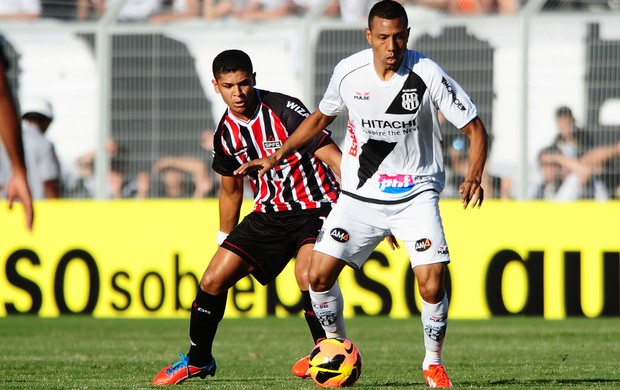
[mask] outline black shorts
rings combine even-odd
[[[317,236],[325,218],[331,209],[331,204],[327,204],[319,209],[284,211],[286,212],[267,213],[253,212],[246,216],[239,225],[237,225],[222,244],[221,247],[231,251],[239,256],[245,261],[255,268],[252,274],[257,281],[263,285],[267,284],[280,274],[287,264],[296,254],[300,247],[306,244],[315,244]]]

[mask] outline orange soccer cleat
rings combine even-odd
[[[428,370],[423,370],[423,374],[428,385],[432,388],[450,388],[453,386],[445,370],[443,365],[430,365]]]
[[[294,375],[301,378],[306,378],[310,377],[309,362],[309,356],[305,356],[297,361],[293,366],[292,371],[293,375]]]
[[[154,385],[171,385],[178,384],[190,378],[195,377],[206,378],[207,375],[214,376],[216,371],[216,363],[214,358],[208,366],[200,367],[194,366],[189,364],[189,358],[182,353],[179,354],[180,360],[161,370],[155,377],[152,383]]]

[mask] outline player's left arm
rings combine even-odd
[[[316,150],[314,154],[315,156],[328,165],[331,170],[339,177],[341,177],[340,172],[340,165],[342,157],[342,153],[338,147],[335,143],[330,143]]]
[[[468,136],[470,143],[469,166],[465,180],[459,187],[459,191],[463,207],[466,209],[471,202],[472,208],[476,206],[480,207],[484,199],[484,191],[481,185],[483,173],[484,172],[488,151],[488,134],[483,123],[478,116],[461,129]]]
[[[220,223],[219,228],[220,232],[228,235],[238,223],[240,215],[240,211],[243,200],[244,182],[243,176],[221,176],[221,185],[219,199],[219,211]]]

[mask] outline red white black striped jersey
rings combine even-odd
[[[271,155],[283,144],[310,113],[300,100],[284,94],[255,89],[259,102],[256,113],[247,121],[237,118],[227,109],[216,130],[214,137],[214,151],[213,170],[224,176],[232,176],[236,169],[246,162]],[[319,208],[323,204],[336,202],[339,189],[334,173],[324,163],[313,155],[316,150],[333,142],[328,131],[324,130],[320,135],[288,157],[261,178],[255,172],[248,174],[254,197],[254,212],[278,212],[282,211]]]

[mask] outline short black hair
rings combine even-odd
[[[574,118],[572,111],[568,106],[560,106],[556,111],[556,118],[563,117],[567,117]]]
[[[249,74],[253,74],[253,66],[250,57],[243,51],[236,49],[229,49],[231,50],[226,50],[217,55],[213,61],[212,68],[214,78],[217,79],[222,73],[230,73],[240,71],[246,72]]]
[[[42,121],[47,120],[51,122],[53,120],[47,116],[40,113],[34,112],[29,112],[22,115],[22,119],[32,121]]]
[[[538,154],[538,160],[540,160],[541,159],[543,155],[552,154],[562,154],[562,152],[559,147],[554,144],[547,146],[540,150]]]
[[[371,29],[371,24],[374,18],[376,17],[389,20],[403,18],[407,27],[409,25],[407,13],[405,9],[399,2],[391,0],[383,0],[376,3],[371,9],[369,13],[368,20],[368,28]]]

